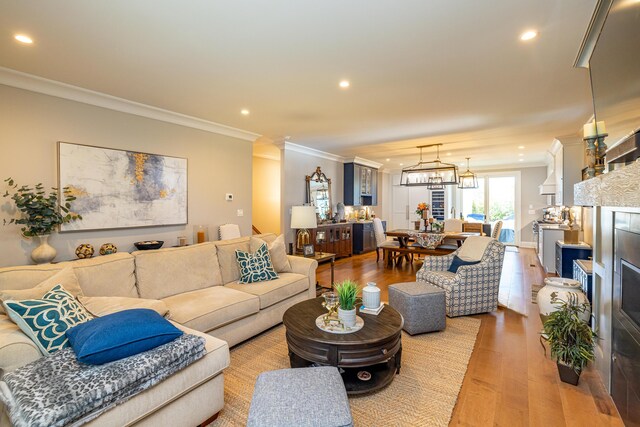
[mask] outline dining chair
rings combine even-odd
[[[395,241],[391,239],[386,236],[382,222],[380,218],[373,218],[373,225],[376,242],[376,262],[378,262],[380,258],[380,248],[395,248],[399,247],[399,242]],[[384,253],[387,251],[383,251],[383,260],[384,258]]]
[[[492,232],[491,237],[497,240],[499,240],[501,231],[502,230],[503,222],[500,220],[498,220],[495,224]]]
[[[462,231],[465,232],[473,232],[482,233],[482,223],[469,222],[465,222],[462,226]]]

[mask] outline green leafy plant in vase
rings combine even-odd
[[[577,385],[582,371],[586,366],[588,362],[594,360],[594,351],[597,335],[585,321],[580,318],[581,314],[590,309],[587,303],[578,303],[578,296],[574,293],[569,293],[566,301],[557,298],[555,291],[551,296],[551,302],[559,307],[557,311],[552,312],[544,323],[542,336],[550,345],[551,356],[556,360],[560,377],[563,382]]]
[[[21,214],[21,218],[4,219],[4,225],[11,224],[22,225],[21,234],[25,237],[30,237],[38,240],[39,244],[32,252],[32,259],[39,264],[49,262],[55,258],[56,250],[48,244],[48,237],[61,224],[82,219],[82,216],[71,211],[71,202],[77,198],[71,194],[70,187],[64,187],[62,191],[63,204],[59,204],[59,193],[57,188],[52,188],[50,192],[46,191],[43,185],[39,183],[32,187],[28,186],[18,186],[11,177],[4,180],[10,188],[2,197],[8,197],[13,201],[17,209]]]
[[[356,306],[359,299],[358,296],[360,289],[357,283],[351,280],[345,280],[342,282],[334,285],[335,292],[337,293],[339,301],[338,317],[344,326],[348,328],[353,328],[356,324]]]

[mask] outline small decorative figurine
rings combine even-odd
[[[99,251],[100,255],[105,255],[114,254],[117,252],[117,248],[115,244],[111,243],[106,243],[101,246]]]
[[[78,258],[81,259],[91,258],[94,254],[94,247],[90,244],[86,243],[88,244],[81,244],[76,248],[75,253]]]

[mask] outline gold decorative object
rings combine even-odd
[[[116,245],[112,243],[105,243],[100,247],[99,251],[100,255],[107,255],[117,253],[118,250]]]
[[[76,256],[80,259],[82,259],[91,258],[94,254],[95,251],[93,246],[90,244],[81,244],[76,248],[75,252]]]

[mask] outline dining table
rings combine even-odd
[[[412,260],[414,255],[443,255],[455,251],[452,249],[438,246],[444,240],[455,240],[458,248],[469,236],[479,236],[483,233],[475,232],[429,232],[407,229],[396,229],[385,232],[387,236],[396,238],[399,244],[397,248],[389,248],[389,255],[387,259],[388,266],[392,266],[395,259],[396,265],[401,265],[405,258],[409,263],[409,256]],[[428,244],[423,246],[416,243],[412,243],[413,238]]]

